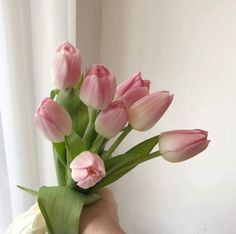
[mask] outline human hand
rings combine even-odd
[[[119,219],[117,211],[117,205],[113,197],[112,193],[110,189],[105,188],[105,189],[100,190],[99,193],[100,194],[102,199],[96,203],[83,208],[81,215],[80,224],[80,230],[81,234],[123,234],[125,233],[122,229],[119,224]]]

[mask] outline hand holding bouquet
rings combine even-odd
[[[114,182],[141,163],[154,158],[160,156],[171,162],[179,162],[191,158],[207,148],[209,141],[205,130],[179,130],[164,132],[142,142],[120,155],[114,153],[118,146],[132,130],[141,131],[146,131],[151,128],[159,121],[170,105],[173,99],[173,95],[166,91],[149,93],[150,80],[143,80],[140,72],[121,84],[117,88],[115,75],[103,65],[91,65],[83,74],[81,69],[82,63],[80,52],[68,42],[64,42],[57,48],[52,68],[52,76],[57,89],[51,91],[50,97],[46,97],[39,106],[35,115],[35,122],[37,127],[52,144],[58,182],[58,186],[52,187],[42,186],[38,192],[20,187],[38,197],[38,204],[46,222],[48,232],[56,234],[65,233],[78,234],[80,215],[84,206],[94,203],[100,199],[97,191]],[[107,143],[116,136],[114,143],[107,147]],[[159,144],[159,150],[152,151],[154,147]]]

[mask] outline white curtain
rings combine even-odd
[[[76,44],[76,1],[72,0],[68,1],[64,0],[45,0],[37,1],[23,0],[19,1],[11,0],[0,0],[0,51],[1,99],[0,150],[0,179],[1,183],[0,192],[0,234],[15,215],[27,209],[34,201],[32,197],[19,190],[16,186],[17,184],[31,188],[36,189],[41,185],[46,184],[50,185],[56,183],[51,153],[51,148],[50,143],[44,140],[41,136],[36,133],[33,121],[33,116],[36,106],[43,97],[47,96],[52,87],[52,83],[50,79],[50,66],[53,53],[57,44],[65,40],[69,40]]]
[[[0,155],[0,233],[16,214],[26,209],[33,201],[30,196],[16,189],[16,184],[37,189],[41,185],[50,185],[56,183],[50,144],[35,131],[32,118],[36,106],[43,97],[47,95],[52,87],[50,76],[50,66],[54,49],[59,42],[68,39],[73,43],[77,41],[83,57],[84,65],[102,62],[114,71],[119,81],[127,79],[132,73],[140,69],[145,79],[152,79],[152,90],[171,90],[175,94],[175,100],[165,116],[151,131],[141,134],[131,134],[119,149],[121,152],[144,139],[165,130],[197,127],[209,130],[211,143],[208,149],[198,157],[180,164],[170,164],[160,158],[143,164],[113,185],[114,194],[119,205],[120,221],[127,233],[144,234],[173,234],[178,233],[185,234],[206,233],[213,234],[234,234],[236,227],[234,219],[236,215],[236,189],[235,184],[236,172],[235,167],[236,159],[233,146],[236,138],[235,107],[236,94],[235,90],[236,18],[236,0],[217,1],[193,0],[146,0],[91,0],[39,0],[0,0],[0,86],[1,90]]]

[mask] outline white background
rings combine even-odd
[[[84,66],[94,63],[103,63],[113,70],[119,82],[128,78],[137,71],[141,71],[144,78],[152,81],[151,91],[168,90],[175,94],[174,101],[166,114],[152,130],[144,133],[132,133],[117,151],[121,152],[146,138],[170,129],[199,128],[208,130],[211,141],[208,149],[197,157],[183,163],[171,164],[161,158],[155,159],[140,166],[117,182],[112,187],[118,204],[121,224],[128,234],[234,234],[236,229],[236,160],[234,147],[236,136],[235,106],[236,98],[236,0],[230,0],[118,0],[77,0],[77,18],[76,22],[77,42],[83,56]],[[56,45],[66,39],[74,40],[69,34],[71,23],[68,19],[67,4],[74,2],[62,0],[23,1],[25,5],[9,0],[6,5],[15,7],[14,19],[9,22],[15,27],[11,34],[11,40],[6,42],[12,47],[12,59],[22,54],[24,59],[18,59],[20,75],[19,84],[27,84],[34,76],[34,95],[29,102],[30,106],[23,106],[28,110],[26,119],[23,113],[13,126],[14,115],[9,118],[9,111],[16,115],[19,109],[20,97],[29,100],[29,96],[17,89],[12,103],[18,108],[1,106],[2,118],[4,124],[3,129],[4,134],[16,126],[20,131],[16,134],[18,138],[14,144],[24,145],[20,149],[27,154],[20,154],[28,163],[22,165],[20,159],[14,164],[14,157],[5,157],[9,175],[11,200],[15,200],[11,211],[5,212],[9,217],[22,210],[29,202],[18,204],[16,198],[22,195],[28,202],[28,196],[18,191],[15,187],[16,182],[30,187],[55,184],[55,176],[50,144],[37,133],[35,137],[33,121],[29,121],[36,106],[52,87],[52,83],[49,77],[51,60]],[[6,144],[6,156],[18,154],[17,147]],[[37,139],[35,146],[27,147],[25,142]],[[36,178],[33,182],[26,170],[33,170]],[[8,79],[8,88],[15,87],[15,83]],[[24,172],[23,176],[17,171],[19,167],[18,162]],[[13,70],[12,78],[19,74],[17,70]],[[9,141],[16,136],[8,134]],[[25,31],[22,37],[17,32]],[[30,7],[30,14],[24,14],[29,10],[26,6]],[[29,21],[31,30],[27,30]],[[26,89],[31,90],[31,84]],[[7,89],[3,92],[13,92]],[[22,91],[26,88],[21,85]],[[8,200],[6,195],[4,202]],[[9,192],[6,187],[5,192]]]
[[[141,70],[144,78],[152,80],[152,90],[169,90],[176,95],[170,108],[155,128],[144,134],[132,134],[120,148],[121,151],[144,138],[165,130],[187,128],[201,128],[209,130],[209,137],[212,141],[206,151],[192,160],[177,164],[169,163],[160,158],[141,165],[113,186],[120,209],[120,216],[121,222],[127,232],[133,234],[198,234],[202,233],[215,234],[231,234],[236,233],[236,157],[234,148],[236,136],[236,41],[236,1],[200,0],[150,0],[146,1],[128,0],[115,1],[104,0],[102,11],[102,44],[101,57],[102,61],[114,70],[119,80],[125,80],[137,70]]]

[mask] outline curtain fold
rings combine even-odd
[[[0,204],[1,211],[0,232],[2,232],[14,216],[25,210],[33,203],[35,199],[21,191],[16,186],[17,184],[38,190],[37,189],[43,184],[52,185],[56,183],[52,154],[51,153],[51,144],[35,131],[35,127],[33,121],[33,117],[36,107],[42,98],[49,95],[49,92],[52,87],[52,82],[50,78],[50,66],[55,48],[61,42],[69,39],[76,42],[76,0],[72,0],[68,1],[64,0],[44,0],[40,1],[26,0],[17,1],[13,0],[0,0],[0,34],[1,103],[1,109],[2,131],[0,131],[0,138],[2,135],[1,153],[0,160],[1,164],[0,169],[6,169],[1,171],[1,185],[0,192],[6,196],[1,195]]]
[[[12,1],[4,1],[3,4],[4,17],[3,17],[5,37],[5,44],[3,50],[5,47],[6,71],[6,76],[3,83],[2,90],[2,98],[1,109],[3,132],[5,146],[6,160],[9,182],[9,186],[12,214],[14,215],[22,211],[32,203],[31,199],[16,187],[17,184],[35,188],[38,183],[37,178],[38,178],[36,153],[35,132],[32,119],[34,104],[34,98],[32,77],[33,73],[32,67],[32,44],[30,18],[30,1],[24,1],[20,2]]]

